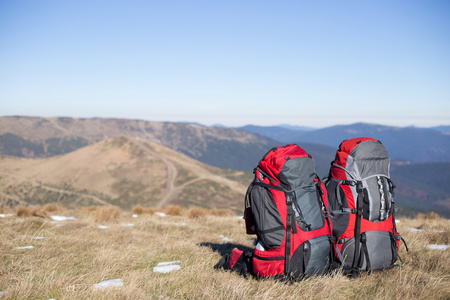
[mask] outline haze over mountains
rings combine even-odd
[[[348,139],[365,136],[370,137],[375,137],[383,143],[387,147],[392,160],[408,160],[416,162],[427,162],[450,161],[450,136],[447,131],[449,126],[442,126],[429,129],[412,127],[404,127],[404,128],[362,123],[335,126],[314,130],[303,131],[301,130],[291,130],[286,128],[274,126],[272,127],[246,126],[241,128],[281,142],[288,143],[301,143],[305,142],[319,144],[327,145],[336,149],[343,140]]]
[[[183,206],[196,205],[208,207],[229,207],[236,210],[241,209],[246,188],[252,178],[250,172],[266,152],[273,147],[296,142],[315,158],[318,174],[322,177],[326,176],[337,149],[342,140],[360,136],[369,136],[381,140],[386,146],[393,160],[391,171],[392,178],[397,185],[397,202],[407,210],[432,209],[450,217],[450,191],[446,187],[450,177],[450,136],[446,131],[446,125],[436,129],[400,128],[360,123],[344,126],[335,126],[318,130],[283,126],[264,127],[251,125],[240,128],[209,127],[196,124],[117,119],[97,119],[18,117],[0,117],[0,155],[8,155],[0,160],[1,175],[0,196],[11,203],[27,202],[60,201],[69,204],[89,204],[112,203],[128,209],[131,203],[139,203],[154,206],[178,203]],[[231,171],[242,170],[247,172]]]
[[[219,167],[248,170],[252,169],[259,159],[267,150],[274,146],[276,142],[239,129],[217,128],[185,123],[151,122],[138,120],[110,119],[45,118],[31,117],[1,117],[0,122],[0,154],[26,157],[47,157],[67,153],[79,148],[105,139],[123,135],[139,138],[160,144],[208,164]]]

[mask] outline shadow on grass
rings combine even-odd
[[[233,271],[237,272],[242,276],[247,279],[247,275],[251,275],[252,266],[251,255],[248,254],[252,253],[251,248],[239,244],[229,243],[218,243],[204,242],[199,244],[199,246],[210,247],[213,251],[217,252],[222,256],[218,263],[214,267],[215,270],[219,270],[222,269],[227,270],[231,270],[230,266],[230,262],[231,254],[234,248],[244,251],[234,264]]]
[[[217,252],[222,256],[227,255],[225,254],[231,255],[232,249],[236,248],[243,251],[250,250],[251,248],[238,244],[230,243],[218,243],[204,242],[199,244],[199,246],[206,247],[210,247],[213,251]]]

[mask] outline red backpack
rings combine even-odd
[[[316,174],[314,159],[304,150],[296,145],[292,144],[282,147],[276,147],[267,152],[254,170],[255,176],[247,191],[244,216],[247,234],[257,234],[256,248],[246,252],[234,248],[229,261],[230,268],[245,274],[247,271],[261,277],[275,276],[291,279],[297,279],[317,274],[323,274],[329,270],[333,259],[331,236],[331,225],[327,213],[326,191],[325,187]]]
[[[337,260],[342,264],[344,273],[358,275],[360,271],[382,270],[393,267],[398,257],[399,247],[401,238],[396,229],[395,218],[394,185],[390,179],[390,158],[384,145],[378,140],[363,137],[343,141],[340,145],[331,167],[329,176],[326,182],[326,186],[330,213],[333,217],[333,230],[334,246]]]

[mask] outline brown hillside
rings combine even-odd
[[[120,136],[85,147],[64,155],[41,159],[30,159],[7,157],[0,157],[0,195],[3,204],[14,206],[18,204],[41,204],[55,202],[71,207],[78,207],[82,205],[90,205],[113,204],[129,210],[136,202],[149,206],[162,207],[172,203],[184,206],[223,207],[240,210],[246,187],[242,183],[223,177],[224,170],[208,166],[159,144],[124,136]],[[238,175],[243,172],[234,172]]]
[[[210,127],[186,123],[154,122],[127,119],[73,118],[64,117],[54,118],[12,116],[10,117],[0,117],[0,154],[24,157],[47,157],[67,153],[84,146],[106,139],[124,135],[161,144],[210,165],[238,169],[251,169],[257,163],[257,159],[273,146],[275,142],[243,130],[226,128]]]

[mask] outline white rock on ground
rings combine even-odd
[[[169,272],[181,269],[180,265],[176,264],[179,263],[181,263],[181,261],[172,261],[170,262],[161,262],[157,264],[158,265],[153,268],[153,272],[158,273],[169,273]]]
[[[109,227],[110,226],[100,225],[98,226],[97,227],[97,228],[102,229],[108,229]]]
[[[50,216],[53,220],[58,221],[74,220],[76,220],[76,218],[72,216],[73,217],[59,216],[55,215],[57,216]]]
[[[31,246],[24,246],[20,247],[17,247],[15,248],[19,250],[24,249],[32,249],[35,247]]]
[[[432,249],[443,250],[447,250],[450,246],[448,245],[443,245],[431,244],[427,246],[428,248]]]
[[[415,232],[422,232],[425,230],[414,228],[408,228],[408,230]]]
[[[155,215],[162,216],[160,217],[164,217],[167,215],[165,213],[159,212],[155,212]]]
[[[121,279],[113,279],[109,280],[103,281],[94,285],[94,288],[99,289],[104,289],[112,287],[118,287],[123,286],[123,280]]]
[[[0,214],[0,218],[1,216],[2,218],[14,216],[14,214]]]

